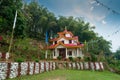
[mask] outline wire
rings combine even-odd
[[[93,0],[89,3],[92,4],[97,4],[98,7],[99,5],[102,6],[110,11],[112,11],[112,13],[119,15],[120,15],[120,12],[116,11],[117,10],[112,9],[108,6],[98,0]],[[117,34],[119,31],[120,33],[120,28],[118,29],[111,34],[105,37],[110,37]],[[94,8],[95,7],[91,8],[94,9]],[[117,26],[117,28],[118,28],[118,27]]]
[[[100,6],[98,5],[102,6],[110,11],[112,11],[112,13],[119,15],[120,15],[120,12],[117,11],[113,9],[108,6],[97,0],[94,0],[90,3],[93,4],[97,3],[97,6]]]

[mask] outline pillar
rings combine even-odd
[[[66,58],[68,58],[67,53],[67,47],[66,50]]]
[[[78,51],[78,47],[76,53],[77,51],[77,57],[79,57]]]
[[[57,52],[57,48],[55,48],[55,57],[57,58],[59,56]]]

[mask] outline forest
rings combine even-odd
[[[85,22],[83,18],[81,17],[75,17],[71,16],[67,17],[61,15],[58,17],[56,17],[54,13],[50,12],[47,8],[41,5],[37,2],[35,0],[31,0],[31,2],[29,3],[25,3],[21,0],[2,0],[2,1],[0,4],[0,36],[4,37],[3,38],[3,40],[0,40],[0,43],[5,43],[5,46],[0,47],[0,51],[5,52],[7,52],[10,42],[12,32],[13,28],[13,25],[16,9],[18,13],[16,24],[14,31],[13,42],[11,50],[11,60],[18,61],[36,60],[37,61],[41,59],[44,59],[45,50],[43,49],[45,46],[45,35],[47,31],[50,40],[50,37],[57,37],[56,33],[62,31],[66,28],[65,27],[75,35],[79,37],[79,41],[84,44],[85,44],[84,51],[83,51],[85,55],[89,54],[92,56],[89,59],[87,55],[85,59],[87,61],[103,61],[107,62],[110,66],[115,68],[116,69],[120,69],[120,65],[117,63],[120,63],[120,47],[114,54],[111,50],[111,42],[106,40],[101,36],[94,32],[95,26],[91,26],[89,22]],[[42,45],[43,46],[38,46],[38,44]]]

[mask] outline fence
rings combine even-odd
[[[100,71],[104,70],[104,67],[102,62],[55,62],[51,61],[47,62],[46,61],[44,62],[40,61],[42,62],[20,62],[22,63],[14,62],[9,62],[11,63],[7,62],[0,62],[0,80],[4,80],[5,79],[19,77],[23,75],[29,75],[38,74],[43,72],[50,71],[54,70],[58,68],[59,69],[64,69],[62,68],[66,69],[70,69],[85,70],[102,70]]]
[[[6,53],[1,53],[0,51],[0,59],[6,60],[10,57],[8,52]]]
[[[56,68],[57,67],[60,69],[72,69],[85,70],[96,70],[103,71],[104,69],[103,63],[101,62],[57,62],[56,64]]]
[[[24,62],[20,63],[14,62],[9,63],[5,62],[1,62],[0,65],[0,80],[3,80],[9,78],[13,78],[18,77],[24,75],[30,75],[37,74],[47,71],[55,70],[56,66],[55,67],[55,62]]]

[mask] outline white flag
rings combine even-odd
[[[17,9],[16,12],[14,20],[13,28],[14,30],[16,22],[17,14]]]

